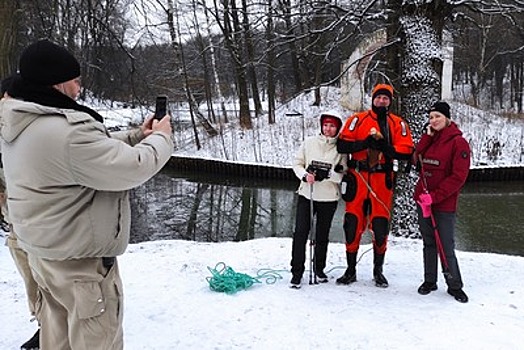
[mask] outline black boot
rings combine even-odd
[[[374,253],[374,266],[373,273],[375,284],[377,287],[386,288],[389,286],[387,279],[385,277],[382,272],[383,272],[383,266],[385,255],[386,254],[380,254]]]
[[[292,278],[290,282],[290,288],[295,289],[299,289],[301,288],[301,284],[302,276],[297,274],[293,274]]]
[[[40,329],[38,329],[31,339],[30,339],[22,345],[21,346],[21,350],[37,350],[40,348],[39,343],[39,335]]]
[[[468,297],[462,289],[454,289],[448,288],[447,292],[451,295],[459,302],[463,303],[467,303],[469,299]]]
[[[337,285],[338,284],[342,284],[347,285],[351,283],[356,282],[356,270],[357,252],[354,253],[346,252],[348,267],[343,275],[336,280]]]

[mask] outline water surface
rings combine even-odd
[[[166,170],[132,192],[133,223],[132,228],[132,242],[166,239],[182,239],[208,242],[229,241],[238,241],[266,237],[291,237],[294,227],[297,181],[275,181],[240,178],[227,178],[206,174],[185,173]],[[462,193],[459,202],[456,241],[457,249],[468,251],[501,253],[524,256],[524,220],[521,215],[524,204],[524,181],[515,182],[486,182],[468,183]],[[341,201],[334,219],[330,239],[335,242],[344,242],[342,223],[345,205]],[[363,243],[369,243],[370,237],[366,234],[363,238]]]

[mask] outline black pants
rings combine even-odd
[[[434,217],[436,222],[439,235],[448,264],[451,277],[446,279],[447,285],[453,289],[461,289],[463,284],[457,259],[455,253],[455,245],[454,236],[456,217],[456,213],[434,212]],[[424,282],[436,283],[438,276],[438,262],[437,247],[435,237],[435,231],[432,225],[431,218],[423,218],[420,207],[417,205],[419,227],[423,241]]]
[[[323,271],[326,265],[326,261],[329,238],[329,233],[334,215],[338,205],[338,201],[321,202],[317,201],[313,201],[313,212],[316,217],[314,258],[315,262],[314,271]],[[295,230],[293,235],[291,269],[292,274],[302,276],[305,270],[306,246],[310,229],[310,201],[303,196],[299,196],[296,213],[296,219]]]

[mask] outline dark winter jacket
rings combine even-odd
[[[416,157],[422,156],[422,166],[419,180],[415,188],[414,198],[417,200],[420,194],[424,192],[425,182],[433,201],[432,209],[437,211],[448,212],[455,212],[457,207],[458,195],[466,180],[469,172],[470,162],[470,147],[455,123],[451,122],[449,126],[437,132],[432,136],[424,134],[416,147]]]

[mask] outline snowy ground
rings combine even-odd
[[[391,283],[388,289],[378,289],[371,281],[372,253],[364,254],[358,266],[358,281],[350,286],[337,286],[333,280],[344,272],[344,245],[331,243],[327,267],[330,283],[310,286],[306,283],[301,290],[288,289],[291,240],[287,238],[269,238],[238,243],[201,243],[185,241],[162,241],[131,245],[119,261],[125,288],[125,305],[124,328],[126,349],[367,349],[521,349],[524,342],[524,280],[520,277],[524,268],[524,257],[458,251],[459,260],[470,303],[460,304],[447,294],[445,284],[440,281],[439,290],[426,296],[417,295],[416,290],[422,280],[421,241],[393,237],[386,257],[385,274]],[[0,349],[15,349],[33,333],[36,327],[29,319],[23,286],[6,247],[0,247],[0,297],[2,301],[0,308]],[[254,277],[262,269],[276,270],[282,278],[273,284],[257,283],[248,289],[232,295],[211,291],[205,277],[212,276],[207,267],[214,268],[220,261],[237,271]],[[371,246],[362,246],[360,252],[368,250]]]

